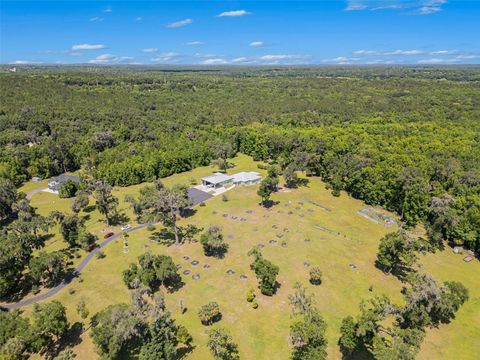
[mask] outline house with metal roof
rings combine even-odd
[[[229,185],[249,185],[258,183],[261,179],[261,175],[256,172],[240,172],[235,174],[229,175],[222,173],[215,173],[212,175],[205,177],[201,179],[202,185],[207,188],[213,189],[217,189]]]
[[[80,180],[78,176],[62,174],[56,177],[51,178],[48,182],[48,189],[51,191],[49,192],[58,193],[62,185],[69,180],[77,184],[81,181]]]
[[[233,182],[233,177],[229,175],[221,173],[215,173],[212,175],[208,176],[201,179],[202,185],[208,188],[212,188],[214,189],[222,187],[229,184]]]
[[[234,184],[239,185],[250,185],[258,183],[261,179],[261,175],[259,173],[255,172],[240,172],[232,175],[233,181]]]

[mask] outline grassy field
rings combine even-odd
[[[191,269],[191,275],[181,277],[185,284],[179,291],[166,294],[167,303],[177,321],[185,325],[193,335],[196,348],[189,354],[188,359],[212,359],[205,346],[207,327],[201,325],[197,315],[198,308],[209,301],[217,301],[224,316],[215,326],[228,328],[239,345],[242,358],[251,359],[281,359],[289,359],[288,335],[291,319],[288,295],[292,293],[295,282],[301,281],[314,296],[316,303],[328,324],[329,359],[341,359],[337,343],[341,319],[348,315],[356,315],[360,300],[378,294],[385,294],[397,303],[401,301],[401,283],[394,277],[385,275],[374,266],[379,239],[395,227],[387,228],[372,222],[357,214],[365,205],[343,193],[337,198],[332,196],[319,179],[310,177],[308,186],[287,192],[276,193],[273,198],[278,204],[267,210],[258,205],[257,187],[237,187],[227,193],[228,201],[222,201],[221,196],[208,200],[205,207],[196,207],[197,212],[191,217],[182,220],[182,224],[191,223],[204,228],[212,224],[221,225],[230,248],[224,260],[205,257],[199,242],[167,247],[149,241],[149,232],[145,229],[132,233],[129,239],[129,253],[124,255],[122,240],[116,241],[104,249],[105,259],[94,259],[69,287],[73,293],[66,289],[52,298],[60,301],[67,307],[69,320],[73,323],[80,320],[75,311],[76,304],[84,299],[92,315],[112,303],[130,302],[129,293],[122,280],[122,271],[141,254],[146,251],[168,254],[182,267],[180,271]],[[478,341],[480,337],[480,293],[478,277],[480,270],[480,262],[464,263],[461,257],[448,249],[443,252],[429,255],[421,260],[422,266],[439,280],[460,280],[470,289],[470,299],[461,309],[453,323],[429,331],[419,356],[422,359],[474,359],[478,354]],[[264,244],[263,255],[280,267],[279,281],[281,286],[276,295],[268,297],[257,294],[259,308],[255,311],[245,299],[245,294],[251,288],[256,288],[257,282],[249,266],[251,261],[246,252],[258,244]],[[63,200],[52,194],[38,192],[31,201],[41,214],[47,214],[53,210],[68,211],[72,200]],[[209,166],[164,179],[165,184],[186,183],[211,173],[214,169]],[[74,347],[79,359],[95,358],[93,346],[86,333]],[[321,286],[313,286],[308,283],[308,269],[304,262],[319,266],[325,275]],[[133,219],[131,211],[122,200],[126,194],[136,194],[143,185],[116,189],[115,194],[121,201],[121,208]],[[233,160],[237,166],[229,171],[257,170],[257,164],[244,155]],[[87,223],[88,228],[100,236],[105,227],[98,213],[93,210]],[[48,250],[65,248],[64,241],[57,235],[46,244]],[[189,310],[182,316],[179,310],[180,298]],[[191,276],[197,272],[201,278],[195,281]],[[198,260],[200,265],[192,266],[191,260]],[[234,276],[226,274],[229,269],[235,270]],[[239,279],[242,274],[248,276],[246,280]],[[358,268],[352,269],[348,264],[355,264]],[[208,269],[202,267],[207,263],[212,266]],[[277,241],[274,245],[268,242],[272,239]]]

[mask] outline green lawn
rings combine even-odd
[[[310,177],[308,186],[287,192],[278,193],[272,198],[279,203],[268,210],[259,206],[255,187],[237,187],[227,193],[229,201],[223,202],[220,196],[208,200],[206,207],[196,207],[196,215],[182,220],[182,224],[191,223],[204,228],[216,223],[222,227],[230,248],[225,258],[220,260],[204,256],[199,242],[168,247],[149,242],[149,231],[144,229],[130,234],[128,254],[124,254],[122,240],[112,243],[104,250],[106,258],[99,260],[95,258],[69,287],[75,291],[72,295],[66,289],[53,297],[66,305],[70,322],[80,321],[74,308],[81,299],[86,300],[91,315],[110,304],[130,301],[128,291],[122,280],[122,271],[141,254],[146,251],[168,254],[184,269],[193,270],[189,276],[181,276],[185,284],[178,292],[166,294],[167,303],[177,321],[185,325],[194,337],[195,348],[188,359],[212,359],[205,346],[207,327],[201,325],[197,315],[198,308],[209,301],[218,301],[224,318],[215,326],[228,328],[238,345],[243,359],[253,359],[284,359],[289,359],[288,336],[291,310],[287,299],[296,281],[302,282],[315,296],[316,304],[328,323],[329,359],[341,359],[337,344],[340,323],[343,317],[356,314],[360,300],[376,294],[387,294],[393,301],[401,302],[401,283],[394,277],[385,275],[374,266],[379,239],[386,233],[395,230],[373,223],[356,213],[365,205],[343,193],[339,198],[334,198],[319,179]],[[480,294],[478,279],[480,265],[478,261],[466,264],[448,248],[443,252],[430,255],[421,260],[425,269],[440,280],[460,280],[469,288],[471,297],[451,324],[429,331],[419,357],[423,359],[474,359],[478,353],[477,343],[480,336]],[[264,244],[263,255],[280,267],[279,281],[281,286],[277,294],[271,297],[261,296],[257,290],[259,308],[255,311],[245,299],[246,292],[258,284],[249,266],[251,260],[247,255],[248,250],[260,243]],[[68,211],[72,200],[63,200],[52,194],[38,193],[32,199],[32,203],[42,215],[54,210]],[[214,169],[209,166],[164,179],[165,184],[186,183],[211,173]],[[308,284],[308,267],[303,266],[305,261],[320,266],[324,274],[323,282],[319,287]],[[84,335],[81,342],[74,347],[79,359],[93,359],[94,350],[89,337]],[[236,167],[228,171],[258,170],[256,164],[247,156],[239,156],[234,160]],[[133,219],[131,212],[122,200],[126,194],[136,194],[143,184],[114,190],[121,201],[121,207]],[[90,230],[99,234],[106,227],[95,210],[87,224]],[[65,248],[63,241],[57,235],[47,243],[47,250]],[[188,311],[182,316],[179,312],[179,299],[183,299]],[[307,203],[305,198],[332,210],[327,211],[317,206]],[[191,276],[196,272],[202,279],[194,281]],[[196,259],[201,263],[195,267],[188,263]],[[235,275],[226,275],[228,269],[235,270]],[[240,280],[240,274],[248,275],[248,280]],[[212,265],[208,271],[202,267],[205,263]],[[356,270],[349,267],[350,263],[357,264]],[[269,244],[270,239],[278,240],[276,244]],[[187,261],[183,259],[184,254],[191,258]],[[286,247],[281,246],[282,241],[286,242]]]

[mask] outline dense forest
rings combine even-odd
[[[479,67],[361,68],[218,68],[220,69],[76,67],[21,67],[17,73],[1,73],[0,78],[0,171],[2,194],[6,194],[9,184],[19,185],[33,176],[45,178],[82,168],[91,176],[121,186],[136,184],[208,164],[215,159],[241,152],[286,168],[291,164],[310,175],[320,175],[336,195],[343,190],[369,204],[380,205],[399,214],[407,227],[421,222],[426,223],[432,247],[441,246],[443,240],[480,252],[480,74]],[[2,195],[0,218],[7,218],[12,211],[7,195]]]

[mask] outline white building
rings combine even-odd
[[[255,172],[240,172],[232,175],[233,181],[234,184],[241,185],[250,185],[254,184],[259,183],[261,179],[261,175],[259,173]]]
[[[205,177],[201,179],[202,186],[209,188],[215,189],[223,187],[230,184],[239,185],[250,185],[258,183],[261,179],[261,175],[256,172],[240,172],[235,174],[229,175],[221,173],[215,173],[212,175]]]
[[[208,188],[214,188],[214,189],[218,188],[223,187],[228,184],[233,182],[233,178],[232,176],[221,173],[215,173],[212,175],[208,176],[201,179],[202,185]]]

